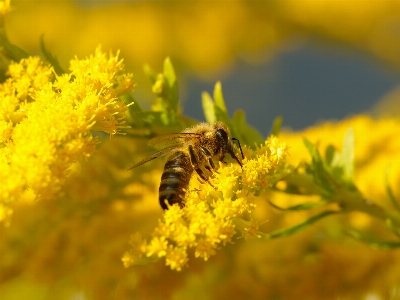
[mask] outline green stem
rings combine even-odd
[[[339,204],[344,212],[348,212],[357,211],[365,213],[371,216],[386,222],[387,218],[391,220],[395,226],[400,228],[400,215],[399,213],[386,210],[374,203],[366,199],[358,192],[352,192],[342,189],[337,191],[337,192],[330,200]]]

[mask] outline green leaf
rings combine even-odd
[[[6,72],[8,68],[9,63],[7,59],[5,59],[0,53],[0,83],[4,82],[8,77],[6,74]]]
[[[327,174],[339,184],[345,186],[347,190],[352,191],[357,191],[354,181],[354,133],[351,127],[344,136],[342,147],[342,152],[338,152],[334,146],[330,145],[325,149],[325,160],[324,164]]]
[[[227,115],[228,115],[227,110],[224,99],[222,91],[222,86],[220,81],[219,81],[215,84],[213,96],[214,97],[215,105],[223,112]]]
[[[389,168],[387,168],[385,174],[385,183],[386,191],[392,203],[397,210],[400,211],[400,204],[398,200],[396,199],[390,186],[390,184],[388,178]]]
[[[203,111],[204,112],[205,118],[208,123],[214,123],[215,121],[215,116],[214,103],[211,97],[208,92],[204,92],[201,94]]]
[[[214,107],[214,109],[215,121],[219,121],[223,122],[229,127],[231,131],[233,131],[232,125],[225,104],[222,92],[221,82],[217,82],[214,87],[214,94],[213,92],[214,99],[212,100]],[[233,134],[237,134],[234,132],[230,132]]]
[[[166,112],[154,111],[142,111],[144,112],[139,112],[132,114],[132,118],[134,123],[129,125],[138,126],[143,123],[147,126],[153,128],[158,127],[163,128],[165,132],[158,133],[161,134],[172,133],[169,129],[173,128],[176,132],[176,128],[180,130],[182,129],[179,122],[174,117],[170,115]],[[138,121],[135,123],[136,119]]]
[[[215,116],[217,121],[220,121],[224,123],[229,127],[232,132],[230,132],[234,135],[236,134],[233,129],[232,126],[231,121],[228,114],[215,104],[215,102],[214,101],[214,106]]]
[[[330,202],[325,201],[317,202],[312,202],[304,203],[297,205],[285,208],[280,207],[268,200],[268,203],[274,208],[283,211],[296,211],[307,210],[316,208],[324,206],[328,204]]]
[[[264,139],[259,132],[246,123],[245,113],[241,110],[236,111],[231,120],[228,114],[224,100],[222,92],[221,83],[217,82],[214,89],[214,101],[211,97],[207,92],[202,92],[202,101],[203,109],[207,122],[212,123],[216,121],[220,121],[226,124],[229,128],[231,132],[232,136],[240,140],[242,144],[246,144],[251,146],[255,144],[255,143],[259,144],[263,143]]]
[[[341,159],[342,165],[344,169],[344,176],[347,182],[351,182],[351,184],[354,180],[354,132],[352,128],[349,128],[346,133],[344,137],[342,150]]]
[[[9,59],[10,59],[17,62],[24,58],[30,57],[29,56],[29,54],[25,51],[17,46],[10,43],[3,28],[1,29],[0,30],[0,50],[3,55]]]
[[[65,72],[60,65],[57,58],[50,53],[47,49],[44,42],[44,35],[41,35],[40,42],[41,50],[46,59],[53,67],[57,75],[61,75],[65,73]]]
[[[369,244],[371,247],[381,249],[393,249],[400,248],[400,242],[398,241],[385,241],[363,236],[361,233],[353,229],[347,232],[349,235],[358,240],[365,243]]]
[[[144,64],[143,66],[143,70],[145,74],[149,79],[152,85],[156,84],[157,76],[156,74],[148,64]]]
[[[312,217],[304,222],[298,224],[293,226],[276,231],[266,235],[266,238],[269,239],[289,236],[300,232],[303,231],[321,219],[330,215],[338,213],[339,212],[333,211],[326,211]]]
[[[131,92],[127,92],[120,96],[120,97],[128,106],[128,107],[130,118],[128,117],[127,119],[130,125],[134,127],[144,127],[145,123],[140,116],[139,113],[142,113],[143,111],[138,103],[133,96]]]
[[[134,112],[133,111],[132,116],[134,123],[137,119],[140,124],[144,123],[150,125],[159,125],[161,124],[160,120],[161,112],[148,111],[145,111],[141,112]]]
[[[271,132],[271,135],[274,135],[278,137],[281,129],[282,121],[283,123],[283,117],[281,116],[279,116],[274,119]]]
[[[143,111],[138,102],[136,101],[131,92],[127,92],[120,96],[120,97],[128,106],[130,114],[131,113],[141,112]]]
[[[214,88],[214,101],[208,93],[203,93],[202,96],[203,106],[203,110],[205,107],[208,111],[206,117],[207,120],[220,121],[224,123],[228,126],[231,131],[232,135],[237,135],[232,126],[232,123],[227,112],[222,93],[221,83],[217,82]],[[210,107],[212,102],[213,106],[213,111],[214,119],[212,116]],[[203,112],[206,114],[206,111]]]
[[[315,145],[311,143],[308,139],[304,137],[303,140],[303,142],[312,158],[313,162],[315,162],[316,165],[320,165],[322,169],[323,168],[322,164],[322,160],[318,151]]]
[[[324,189],[327,193],[331,194],[334,192],[334,188],[328,180],[326,176],[327,175],[327,171],[325,169],[322,159],[318,150],[315,145],[312,144],[308,139],[304,138],[303,137],[303,141],[310,154],[312,158],[312,168],[310,173],[313,175],[314,180],[317,185]]]
[[[391,231],[397,236],[400,238],[400,234],[399,229],[395,227],[394,223],[391,219],[387,218],[389,219],[386,219],[386,224]]]
[[[255,129],[246,123],[246,116],[244,111],[242,110],[237,110],[234,114],[232,119],[232,123],[234,130],[237,134],[236,138],[239,138],[242,143],[247,145],[252,146],[256,144],[258,145],[263,143],[264,139],[260,133]]]
[[[165,77],[166,81],[168,85],[169,94],[170,106],[174,111],[178,111],[179,104],[178,85],[176,75],[171,61],[169,57],[167,57],[164,62],[164,66],[163,73]]]
[[[152,86],[152,93],[161,98],[165,101],[166,100],[168,100],[168,85],[163,74],[157,74],[155,83]]]
[[[337,156],[337,152],[333,145],[328,145],[325,151],[325,157],[326,161],[329,166],[333,166],[332,165],[335,160],[335,156]]]

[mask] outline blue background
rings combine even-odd
[[[246,113],[248,122],[261,132],[264,136],[268,134],[275,116],[281,115],[284,119],[283,126],[298,130],[305,128],[323,120],[337,120],[353,115],[370,111],[384,95],[391,91],[400,81],[400,72],[381,62],[356,50],[315,42],[308,42],[297,50],[279,53],[271,60],[261,65],[252,65],[242,62],[236,64],[232,73],[221,79],[224,96],[230,115],[236,110],[242,108]],[[200,120],[204,120],[201,103],[201,92],[206,91],[212,94],[216,80],[204,81],[189,79],[186,83],[183,99],[184,114]]]

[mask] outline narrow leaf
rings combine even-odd
[[[17,62],[24,58],[30,57],[29,56],[29,54],[25,51],[17,46],[10,43],[6,35],[4,28],[0,29],[0,50],[3,55],[9,59],[10,59]]]
[[[385,241],[363,236],[361,233],[353,229],[353,230],[348,231],[348,234],[354,238],[362,242],[369,244],[371,247],[381,249],[393,249],[400,248],[400,242],[398,241]]]
[[[40,42],[41,50],[47,61],[53,66],[54,70],[57,74],[57,75],[61,75],[65,73],[65,72],[60,65],[57,58],[50,53],[47,49],[44,42],[44,35],[41,35]]]
[[[214,97],[215,105],[222,111],[227,115],[228,115],[227,109],[225,103],[222,91],[222,86],[220,81],[219,81],[215,84],[213,96]]]
[[[121,99],[127,104],[129,111],[132,116],[136,113],[141,112],[143,111],[139,104],[135,99],[130,92],[127,92],[120,96]]]
[[[144,64],[143,69],[143,70],[145,74],[149,79],[151,83],[151,85],[153,85],[155,84],[157,79],[156,74],[148,64]]]
[[[327,216],[338,213],[339,212],[333,211],[326,211],[312,217],[304,222],[298,224],[281,230],[276,231],[266,235],[266,238],[269,239],[289,236],[300,232],[306,229],[321,219]]]
[[[352,128],[349,128],[344,137],[342,151],[341,157],[342,163],[342,165],[344,169],[344,175],[347,180],[348,181],[353,182],[354,174],[354,132]]]
[[[398,228],[396,228],[392,220],[388,218],[386,221],[386,224],[391,231],[397,236],[400,238],[400,233]]]
[[[332,166],[335,159],[335,157],[337,154],[337,152],[333,145],[328,145],[325,151],[325,159],[328,165]]]
[[[326,172],[322,159],[318,150],[315,145],[312,144],[308,139],[304,138],[303,137],[303,141],[310,154],[312,158],[312,166],[313,168],[312,173],[315,183],[321,187],[326,191],[329,193],[332,193],[334,189],[328,180],[326,176]]]
[[[246,123],[246,116],[244,111],[239,109],[234,114],[232,120],[232,126],[233,124],[234,132],[238,135],[235,137],[240,139],[241,143],[252,146],[253,145],[257,144],[258,145],[263,143],[264,139],[260,133],[255,129],[253,127]]]
[[[282,123],[283,121],[283,117],[281,116],[279,116],[274,119],[272,127],[271,134],[277,136],[278,138],[281,128]]]
[[[310,202],[304,203],[297,205],[285,208],[280,207],[268,200],[269,204],[276,209],[283,211],[294,211],[307,210],[324,206],[329,203],[325,201],[317,202]]]
[[[322,160],[318,151],[315,145],[310,142],[307,138],[303,138],[303,142],[307,149],[308,149],[309,153],[314,161],[318,164],[322,164]]]
[[[232,127],[232,123],[228,115],[225,111],[221,110],[219,106],[215,105],[214,104],[214,109],[216,121],[221,121],[227,125],[230,128],[232,135],[237,135],[235,131]]]
[[[174,111],[178,111],[179,103],[178,87],[176,75],[171,61],[169,57],[168,57],[164,60],[164,64],[163,73],[169,88],[169,96],[171,103],[170,102],[171,107]]]
[[[208,92],[203,92],[202,95],[202,105],[205,118],[208,123],[212,123],[215,122],[215,116],[214,103],[211,97]]]
[[[397,210],[400,211],[400,204],[398,200],[395,197],[391,188],[388,177],[389,169],[390,168],[387,168],[385,174],[385,183],[386,191],[392,203]]]

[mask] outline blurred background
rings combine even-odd
[[[150,94],[151,86],[143,71],[143,64],[147,63],[157,72],[161,71],[165,57],[171,57],[179,82],[184,114],[202,121],[201,91],[212,92],[215,82],[221,80],[227,106],[231,116],[236,109],[244,109],[248,122],[266,136],[269,132],[273,119],[280,114],[284,117],[284,126],[300,130],[324,120],[342,119],[352,115],[366,112],[376,117],[400,116],[400,0],[365,0],[173,1],[108,1],[16,0],[11,2],[14,9],[7,17],[6,30],[10,41],[33,54],[40,54],[40,38],[43,34],[47,49],[58,58],[62,67],[68,69],[70,58],[90,56],[100,43],[105,51],[120,51],[128,72],[132,72],[137,85],[134,95],[143,107],[150,107],[155,95]],[[11,228],[0,228],[3,250],[0,262],[0,298],[9,299],[208,299],[364,299],[373,300],[400,299],[400,250],[377,250],[346,236],[342,230],[347,226],[358,226],[383,238],[387,228],[364,214],[352,214],[329,218],[294,236],[268,241],[242,239],[226,246],[207,262],[190,257],[190,267],[179,273],[170,271],[163,260],[147,265],[123,269],[121,257],[128,248],[129,237],[133,232],[151,233],[162,213],[156,200],[163,162],[161,158],[129,174],[125,170],[148,151],[147,142],[119,135],[105,141],[93,157],[66,182],[63,195],[55,201],[38,201],[37,205],[22,205],[15,214]],[[383,180],[387,164],[398,161],[398,149],[387,140],[397,141],[387,124],[360,118],[337,125],[316,127],[292,136],[292,157],[302,156],[301,135],[305,135],[313,142],[332,143],[340,149],[345,130],[354,125],[357,141],[356,158],[364,188],[375,201],[388,201]],[[282,213],[272,209],[265,200],[280,200],[288,206],[296,202],[285,194],[266,194],[259,198],[256,217],[268,232],[302,222],[315,212]],[[299,196],[298,203],[309,201]]]
[[[383,111],[395,113],[398,93],[396,89],[400,82],[400,4],[398,0],[346,1],[334,0],[316,1],[312,0],[248,1],[123,1],[102,0],[62,1],[16,1],[11,2],[14,8],[7,21],[7,32],[11,41],[32,53],[39,53],[39,39],[42,34],[49,50],[58,57],[62,66],[67,69],[69,60],[75,55],[82,58],[92,53],[97,45],[102,44],[104,51],[120,49],[128,71],[133,73],[137,82],[136,97],[144,107],[149,106],[153,98],[149,93],[151,87],[142,70],[143,63],[147,63],[158,72],[162,69],[162,61],[167,55],[172,58],[180,83],[180,96],[183,103],[184,114],[204,121],[200,99],[202,90],[211,92],[216,81],[221,80],[228,109],[232,113],[241,107],[247,114],[249,123],[266,136],[276,115],[284,116],[284,126],[296,129],[302,129],[324,119],[341,119],[356,114],[367,112],[381,115]]]

